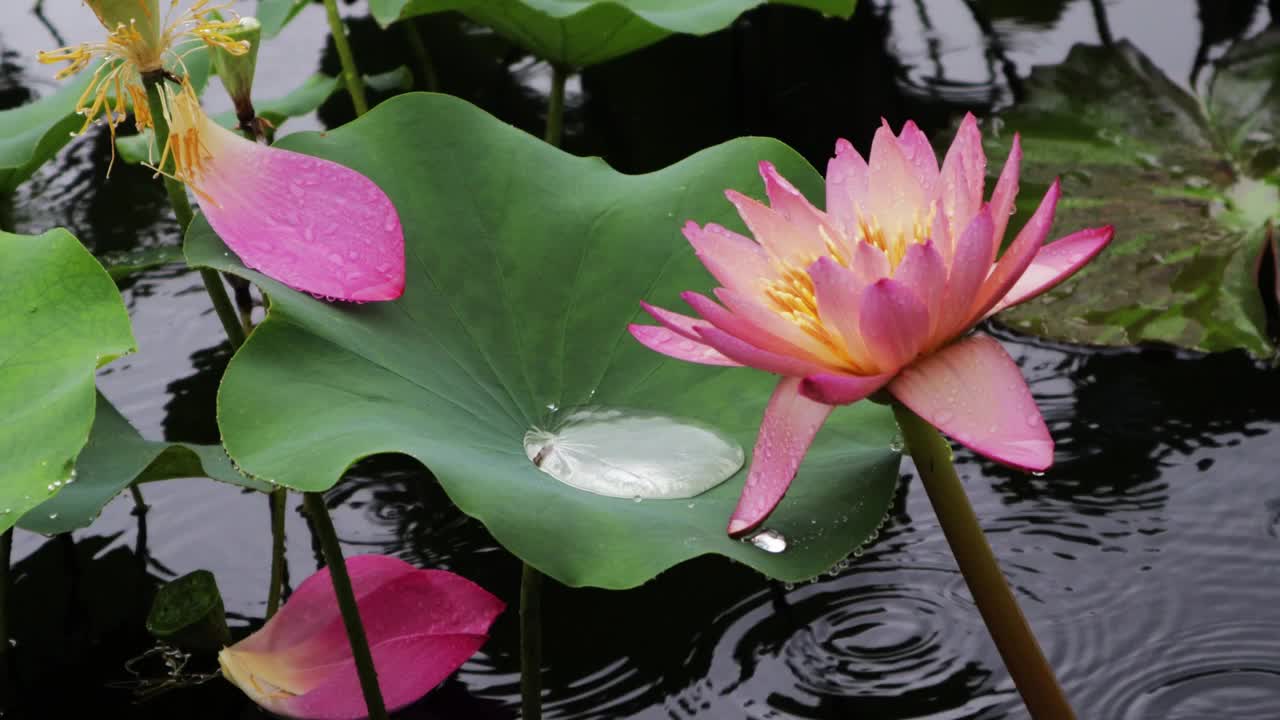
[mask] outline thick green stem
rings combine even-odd
[[[421,30],[416,19],[412,18],[401,22],[409,48],[415,59],[419,86],[431,92],[439,92],[439,82],[438,75],[431,56],[423,39]]]
[[[135,506],[135,511],[140,514],[147,512],[148,507],[138,485],[134,483],[129,485],[129,490]]]
[[[287,488],[277,488],[270,493],[269,498],[272,539],[272,548],[269,589],[266,612],[266,619],[270,619],[278,610],[282,593],[285,557],[285,524],[288,495]]]
[[[322,493],[308,491],[304,496],[304,505],[320,543],[326,564],[329,570],[348,637],[370,720],[387,720],[388,716],[378,683],[376,670],[372,658],[339,542]]]
[[[357,118],[369,111],[369,107],[364,90],[363,80],[358,69],[346,34],[344,25],[338,11],[336,0],[324,0],[331,33],[340,59],[344,81],[352,100]]]
[[[895,403],[894,412],[931,503],[938,517],[945,536],[983,619],[1009,672],[1032,717],[1038,720],[1073,720],[1075,716],[997,563],[954,467],[950,445],[934,428],[905,406]]]
[[[9,683],[10,673],[9,669],[10,639],[8,625],[8,601],[11,581],[10,564],[13,533],[13,528],[0,532],[0,689],[6,697],[9,693]],[[4,705],[0,701],[0,715],[3,715]]]
[[[521,678],[522,720],[541,720],[541,698],[542,684],[541,679],[542,651],[541,600],[542,574],[529,564],[524,564],[522,572],[519,613],[521,638]]]
[[[209,269],[200,269],[200,275],[214,307],[234,350],[244,343],[246,335],[234,308],[216,271]],[[152,74],[144,77],[153,122],[156,145],[162,152],[168,141],[169,130],[160,95],[160,89],[165,80],[164,76]],[[164,185],[179,225],[180,236],[184,236],[193,218],[193,212],[184,187],[180,182],[165,174]],[[163,166],[158,169],[167,172]]]
[[[548,108],[545,134],[544,138],[547,143],[557,147],[561,145],[563,134],[563,122],[565,95],[565,86],[568,73],[564,67],[553,63],[552,68],[553,73]]]

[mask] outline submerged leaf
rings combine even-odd
[[[228,451],[244,471],[300,490],[325,490],[357,459],[380,452],[404,452],[426,463],[461,510],[483,521],[496,539],[521,558],[569,586],[634,587],[682,560],[712,552],[732,557],[776,578],[798,581],[826,570],[867,540],[884,517],[896,483],[899,453],[891,447],[896,427],[886,407],[866,403],[836,411],[818,436],[790,491],[768,523],[789,545],[778,555],[726,536],[724,528],[743,485],[744,472],[692,499],[635,501],[584,492],[541,473],[525,453],[524,434],[547,423],[562,407],[626,408],[693,420],[715,428],[741,447],[752,447],[774,379],[742,369],[697,367],[652,353],[628,336],[627,325],[641,317],[637,297],[672,304],[686,288],[708,289],[711,282],[679,230],[691,216],[743,229],[722,192],[729,187],[760,190],[756,163],[770,159],[810,197],[821,197],[821,177],[793,151],[772,139],[744,138],[710,149],[665,170],[641,176],[622,176],[597,159],[569,156],[449,95],[408,94],[383,103],[359,120],[329,133],[292,135],[280,145],[340,162],[369,176],[387,192],[402,214],[409,265],[405,294],[394,302],[354,306],[321,302],[253,273],[234,259],[205,223],[198,220],[186,239],[188,261],[241,275],[261,285],[273,299],[269,315],[231,362],[219,392],[219,424]]]
[[[1074,342],[1117,346],[1155,340],[1209,352],[1243,348],[1258,357],[1272,354],[1256,262],[1266,237],[1266,221],[1280,217],[1277,178],[1260,175],[1277,151],[1278,77],[1273,71],[1280,59],[1280,31],[1271,31],[1232,50],[1217,67],[1204,112],[1200,101],[1171,81],[1133,46],[1121,42],[1113,48],[1077,46],[1060,66],[1036,68],[1028,82],[1026,101],[1001,115],[988,151],[998,155],[1013,130],[1023,134],[1025,149],[1022,198],[1037,198],[1054,176],[1062,174],[1064,202],[1059,206],[1055,232],[1085,224],[1113,223],[1116,227],[1115,242],[1098,260],[1046,296],[1000,314],[1000,320],[1023,331]],[[988,167],[1001,166],[997,156]]]
[[[35,237],[0,232],[0,335],[5,340],[0,347],[0,532],[12,526],[26,513],[60,490],[73,475],[74,463],[88,439],[95,412],[94,372],[97,367],[135,349],[129,318],[120,294],[105,270],[69,232],[60,228]]]
[[[705,35],[727,27],[743,12],[763,4],[765,0],[562,0],[370,0],[370,9],[375,19],[385,27],[395,21],[423,14],[445,11],[459,11],[478,23],[490,27],[541,58],[556,63],[576,67],[584,67],[626,54],[656,42],[674,33]],[[857,0],[768,0],[776,3],[805,7],[830,15],[848,18],[853,12]]]

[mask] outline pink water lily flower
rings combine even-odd
[[[486,639],[489,627],[504,608],[504,603],[472,582],[450,572],[417,569],[402,560],[378,555],[363,555],[346,560],[386,707],[393,711],[414,702],[444,680],[479,649]],[[218,654],[224,676],[243,690],[259,706],[280,716],[310,720],[356,720],[368,714],[328,569],[321,570],[303,582],[276,615],[258,631]]]
[[[966,333],[983,318],[1043,293],[1077,271],[1111,241],[1111,226],[1084,230],[1045,244],[1061,189],[1055,180],[1032,217],[1001,255],[999,251],[1017,194],[1021,152],[1017,135],[990,199],[984,199],[986,161],[976,120],[967,115],[941,166],[923,133],[909,121],[896,137],[886,123],[875,134],[868,163],[845,141],[838,142],[827,172],[826,213],[814,207],[768,163],[760,163],[769,207],[731,190],[726,193],[757,241],[715,225],[687,224],[684,230],[698,257],[722,286],[713,291],[719,303],[692,291],[681,295],[700,317],[688,317],[642,303],[660,326],[631,325],[632,335],[651,349],[684,360],[712,365],[747,366],[782,375],[765,412],[746,483],[727,530],[734,535],[756,528],[781,500],[812,440],[835,405],[854,403],[882,389],[943,432],[981,455],[1017,468],[1039,471],[1052,465],[1053,442],[1019,369],[995,339]]]
[[[174,175],[192,190],[205,217],[222,240],[248,266],[295,289],[329,299],[365,302],[397,299],[405,286],[405,252],[402,226],[392,201],[370,178],[332,161],[255,143],[215,123],[205,114],[189,82],[178,90],[165,86],[164,105],[171,132],[157,168],[163,168],[168,157],[174,159]]]

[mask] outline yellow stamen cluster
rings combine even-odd
[[[55,77],[61,80],[82,71],[98,58],[103,59],[86,89],[77,102],[76,111],[86,118],[77,134],[82,133],[101,117],[112,135],[113,163],[115,130],[126,118],[129,105],[133,108],[135,125],[140,131],[153,126],[143,79],[143,75],[165,71],[165,61],[171,60],[186,73],[182,55],[175,51],[176,44],[186,38],[197,38],[206,45],[218,47],[238,56],[250,50],[247,41],[232,39],[227,33],[238,25],[238,15],[230,20],[216,19],[210,16],[229,7],[230,3],[209,7],[210,0],[198,0],[189,8],[174,17],[179,0],[172,0],[163,30],[150,36],[140,28],[155,28],[155,22],[138,23],[136,19],[110,27],[106,18],[92,2],[90,6],[108,31],[106,40],[99,43],[86,43],[38,53],[38,61],[45,64],[68,63]],[[138,0],[139,12],[144,21],[153,20],[147,1]]]
[[[858,238],[881,249],[889,260],[890,268],[895,269],[900,264],[910,244],[924,242],[931,236],[933,220],[937,209],[931,208],[923,218],[919,212],[914,212],[910,228],[901,227],[892,233],[886,233],[876,216],[859,213]]]
[[[850,355],[843,339],[837,332],[825,326],[820,319],[814,283],[807,270],[783,263],[779,263],[781,270],[777,278],[765,282],[764,295],[773,303],[775,311],[820,343],[841,361],[852,369],[858,369],[858,364]],[[835,253],[831,256],[842,264],[847,264]],[[815,258],[803,265],[809,266]]]
[[[163,88],[161,99],[170,132],[158,162],[155,166],[147,165],[160,174],[165,174],[183,183],[204,201],[215,202],[201,189],[200,179],[212,154],[203,137],[207,118],[202,109],[194,89],[188,81],[184,80],[181,89],[176,92],[168,86]],[[173,160],[173,170],[171,175],[162,170],[170,156]]]

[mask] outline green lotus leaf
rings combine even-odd
[[[0,195],[11,193],[71,140],[72,134],[83,125],[84,119],[75,112],[77,100],[87,87],[91,73],[86,71],[54,93],[16,108],[0,111]]]
[[[674,33],[705,35],[727,27],[743,12],[763,4],[766,0],[370,0],[369,5],[374,18],[384,26],[401,19],[423,14],[445,11],[459,11],[478,23],[492,28],[542,59],[573,67],[584,67],[626,54],[656,42]],[[809,8],[829,15],[847,18],[854,12],[856,0],[768,0],[773,2]]]
[[[26,530],[52,535],[89,526],[114,497],[134,482],[142,483],[177,478],[204,477],[265,492],[270,491],[271,486],[239,474],[220,446],[145,440],[137,431],[102,394],[98,392],[93,427],[86,445],[76,461],[74,482],[65,483],[60,492],[30,511],[18,522],[18,526]]]
[[[275,37],[302,9],[306,7],[310,0],[259,0],[258,2],[255,16],[262,25],[262,37],[267,38]]]
[[[314,111],[334,92],[338,84],[337,78],[317,73],[283,97],[254,104],[258,115],[277,128],[289,118],[305,115]],[[118,156],[129,163],[149,162],[159,157],[159,153],[148,148],[152,143],[152,133],[148,130],[135,135],[118,137],[116,143]],[[223,127],[236,128],[238,123],[234,110],[216,114],[212,119]]]
[[[45,501],[70,479],[77,457],[88,440],[95,413],[94,371],[97,367],[135,349],[128,313],[111,277],[74,236],[58,228],[36,237],[0,232],[0,336],[5,337],[0,349],[0,532],[7,529],[32,508]]]
[[[637,177],[620,174],[598,159],[573,157],[450,96],[415,93],[392,98],[359,120],[328,133],[290,135],[280,145],[351,166],[375,180],[394,200],[406,231],[407,289],[399,301],[360,305],[325,303],[247,270],[200,219],[185,239],[188,262],[241,275],[259,284],[272,299],[269,315],[231,361],[219,391],[219,424],[225,446],[242,471],[300,490],[325,491],[356,460],[377,453],[405,453],[427,465],[459,508],[482,521],[498,541],[533,566],[571,586],[634,587],[682,560],[711,553],[729,556],[782,580],[798,580],[825,571],[867,540],[883,519],[895,487],[899,458],[891,412],[867,402],[836,411],[818,436],[786,498],[766,524],[789,542],[786,550],[776,554],[726,536],[726,523],[743,485],[745,469],[710,491],[689,499],[636,501],[580,491],[541,472],[525,454],[524,434],[582,406],[630,409],[709,424],[749,451],[776,378],[755,370],[691,365],[651,352],[629,337],[627,323],[644,320],[639,299],[674,307],[685,289],[708,291],[713,282],[679,232],[686,218],[744,229],[723,194],[725,187],[763,195],[756,163],[769,159],[813,199],[822,196],[821,177],[795,152],[773,139],[743,138],[707,150],[665,170]]]
[[[1157,341],[1210,352],[1242,348],[1259,357],[1275,352],[1266,332],[1266,313],[1259,285],[1259,258],[1267,238],[1267,223],[1280,217],[1280,194],[1270,161],[1277,161],[1280,105],[1280,32],[1272,31],[1233,49],[1216,67],[1205,102],[1171,81],[1133,46],[1122,42],[1111,48],[1076,46],[1060,66],[1036,68],[1027,82],[1025,101],[999,116],[989,137],[990,169],[997,172],[1014,130],[1022,134],[1025,154],[1019,213],[1028,215],[1053,177],[1062,176],[1064,194],[1053,237],[1087,226],[1116,225],[1113,246],[1066,283],[1041,298],[1003,313],[1000,320],[1020,330],[1071,342],[1110,345]]]

